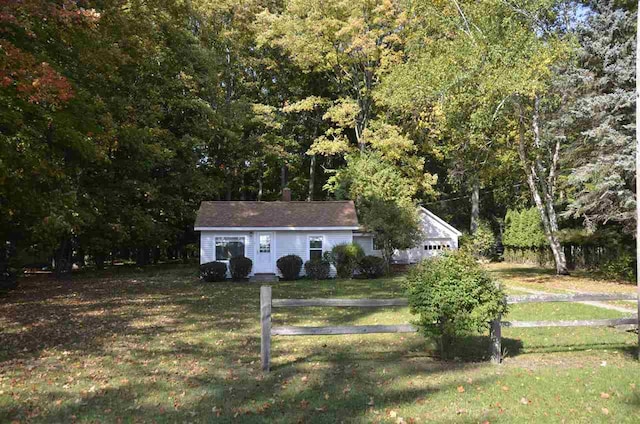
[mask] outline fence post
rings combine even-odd
[[[491,321],[490,335],[492,352],[491,353],[491,361],[495,364],[500,364],[502,359],[501,350],[501,316],[500,314],[496,320]]]
[[[261,355],[262,371],[269,371],[270,367],[271,323],[272,292],[271,286],[261,286],[260,291],[260,311],[261,333]]]

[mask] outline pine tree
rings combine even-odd
[[[573,154],[570,159],[574,168],[568,181],[576,188],[567,210],[567,215],[584,219],[588,227],[612,221],[621,223],[631,231],[635,223],[635,204],[633,186],[635,169],[634,154],[635,130],[634,98],[635,92],[635,24],[637,12],[637,2],[592,1],[590,16],[578,30],[580,46],[578,68],[574,73],[575,83],[583,92],[574,103],[572,113],[576,118],[576,134],[570,150]]]

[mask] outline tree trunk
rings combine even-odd
[[[60,243],[58,248],[55,253],[55,274],[56,278],[65,278],[70,277],[72,269],[73,262],[72,257],[72,244],[69,238],[65,237]]]
[[[316,171],[315,173],[316,163],[316,154],[312,155],[310,161],[309,184],[309,189],[308,198],[309,202],[314,200],[315,179]]]
[[[283,164],[281,167],[281,190],[282,190],[287,187],[287,171],[286,164]]]
[[[558,238],[558,227],[556,215],[553,203],[553,195],[552,188],[546,182],[543,175],[538,175],[538,170],[542,169],[539,158],[536,158],[532,164],[528,156],[525,135],[525,126],[523,114],[521,109],[519,123],[518,151],[529,188],[535,205],[540,215],[544,230],[546,236],[553,254],[556,267],[556,271],[558,275],[567,275],[569,274],[563,249]],[[537,105],[537,99],[533,118],[534,146],[539,146],[538,118]],[[550,173],[550,177],[555,176],[555,163],[551,166]],[[541,193],[541,191],[544,196],[544,201]]]
[[[261,169],[260,174],[258,180],[258,187],[257,200],[260,201],[262,200],[263,192],[263,178],[262,171]]]
[[[475,235],[477,231],[479,226],[480,204],[479,195],[480,189],[480,185],[479,181],[476,176],[473,181],[472,187],[471,204],[471,211],[470,234]]]

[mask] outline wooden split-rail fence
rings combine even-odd
[[[271,286],[262,286],[260,292],[261,348],[262,369],[269,372],[271,359],[271,336],[335,335],[354,334],[399,333],[410,333],[419,331],[416,327],[410,324],[386,325],[337,326],[312,327],[308,326],[272,326],[272,308],[317,307],[354,307],[367,308],[408,306],[407,298],[383,299],[273,299]],[[629,318],[590,320],[552,321],[503,321],[499,319],[491,322],[490,332],[492,361],[499,364],[502,360],[501,333],[502,327],[567,327],[586,326],[590,327],[638,324],[638,316]],[[545,294],[543,295],[513,295],[507,297],[507,304],[513,304],[543,302],[571,302],[594,301],[639,300],[636,294]]]

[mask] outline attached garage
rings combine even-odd
[[[423,259],[431,257],[440,254],[444,251],[458,248],[458,241],[462,233],[424,207],[420,207],[418,211],[424,236],[423,240],[415,248],[404,250],[398,250],[394,253],[393,260],[395,263],[406,264],[419,262]],[[366,254],[379,256],[382,254],[375,244],[375,240],[372,234],[361,232],[356,232],[353,236],[353,240],[362,246]]]

